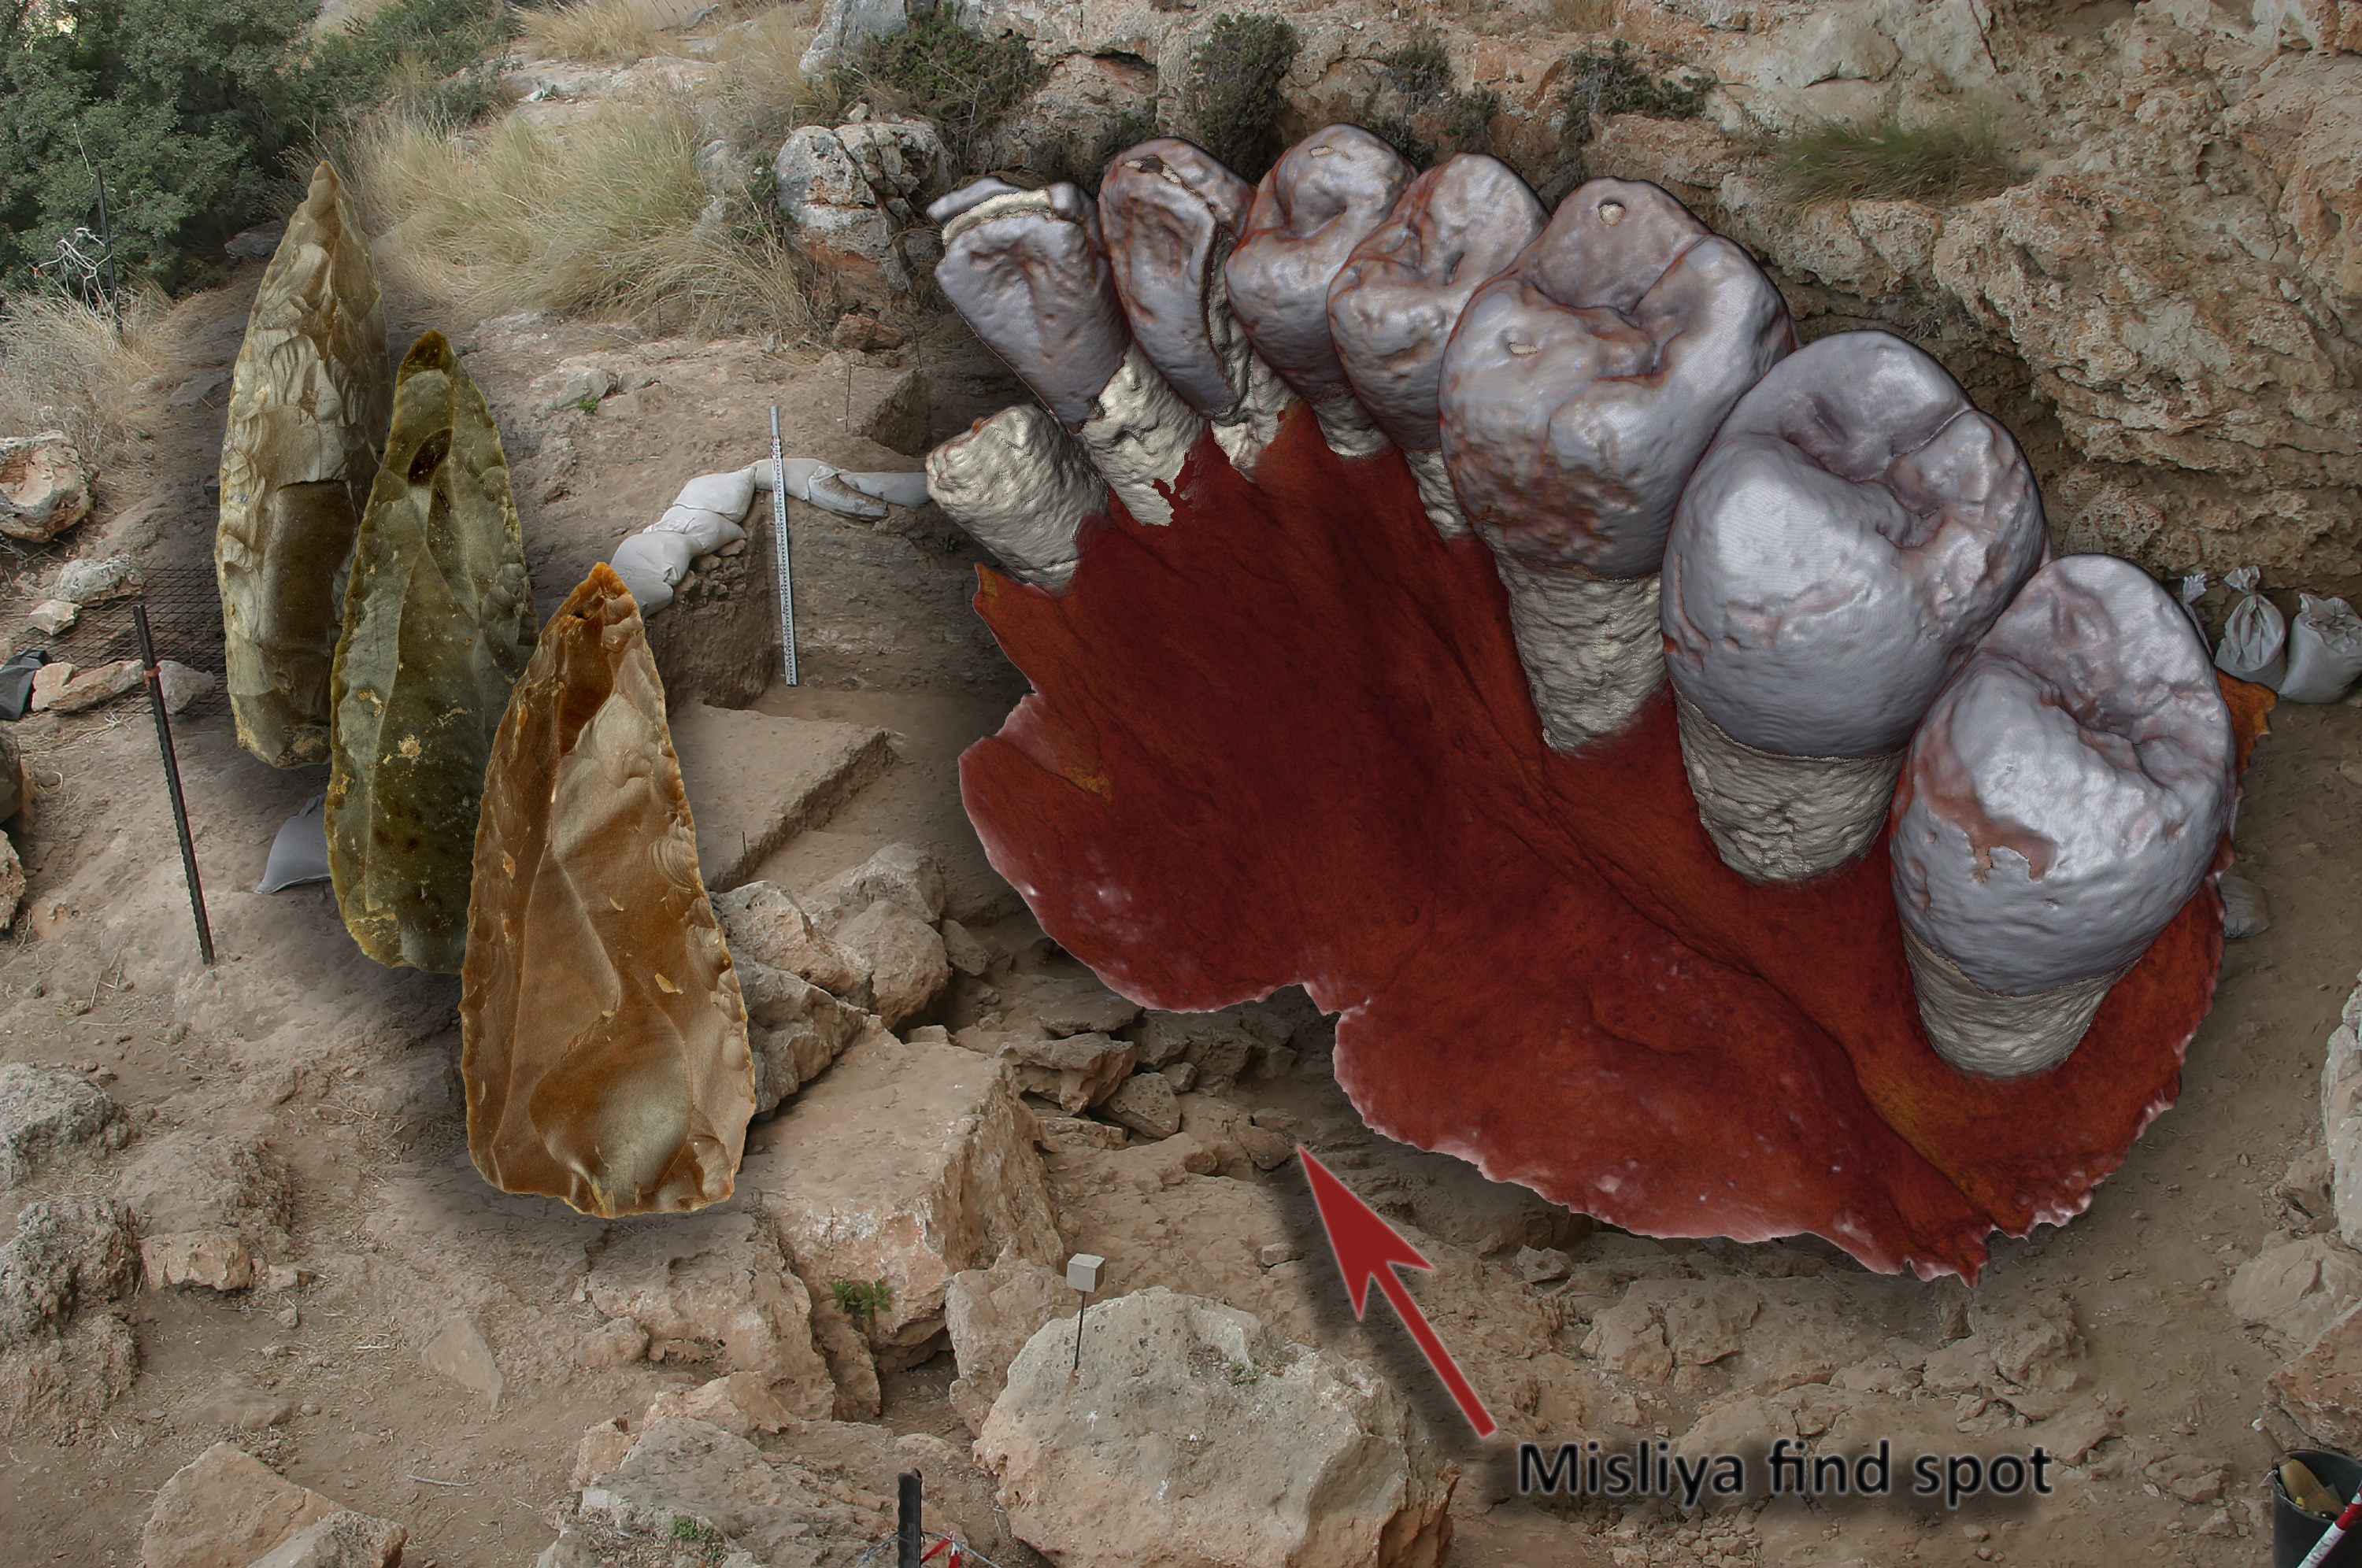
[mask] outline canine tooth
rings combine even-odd
[[[2053,1066],[2074,1048],[2106,993],[2204,882],[2229,820],[2234,790],[2233,738],[2226,707],[2202,645],[2170,598],[2142,570],[2112,556],[2063,557],[2036,572],[1936,700],[1912,742],[1893,811],[1893,881],[1923,1021],[1934,1049],[1963,1071],[2011,1077]]]
[[[1727,865],[1757,880],[1796,880],[1832,868],[1865,851],[1883,821],[1904,746],[1945,679],[2043,561],[2047,539],[2037,489],[2022,454],[2003,426],[1978,411],[1941,365],[1911,345],[1880,331],[1826,337],[1774,366],[1731,410],[1680,498],[1661,576],[1663,646],[1678,704],[1685,763],[1703,821]]]
[[[1250,339],[1280,377],[1312,405],[1332,448],[1346,456],[1364,456],[1384,447],[1385,436],[1352,400],[1351,389],[1331,337],[1328,310],[1329,287],[1356,246],[1386,219],[1415,171],[1390,146],[1360,127],[1332,124],[1291,148],[1259,184],[1240,239],[1224,266],[1229,299]]]
[[[934,272],[948,299],[982,340],[1004,359],[1070,430],[1094,416],[1096,400],[1120,367],[1130,342],[1099,236],[1094,205],[1072,184],[1062,182],[1041,191],[996,193],[955,211],[944,226],[944,256]]]
[[[1510,267],[1476,289],[1444,351],[1439,398],[1444,462],[1467,520],[1495,550],[1534,699],[1551,745],[1568,750],[1624,727],[1662,674],[1655,579],[1676,497],[1720,420],[1753,381],[1794,347],[1794,331],[1777,291],[1740,248],[1709,231],[1664,191],[1646,183],[1598,179],[1578,189]]]
[[[1408,460],[1429,515],[1440,534],[1451,538],[1465,527],[1441,455],[1438,394],[1444,347],[1469,298],[1480,285],[1510,264],[1543,227],[1547,215],[1538,198],[1516,173],[1495,158],[1461,154],[1414,179],[1385,221],[1356,247],[1330,285],[1328,315],[1337,357],[1361,404]]]
[[[995,554],[1013,578],[1044,588],[1063,588],[1076,570],[1077,535],[1086,516],[1105,510],[1107,486],[1076,440],[1037,403],[1020,403],[976,423],[969,431],[933,448],[925,458],[929,493],[947,514]]]

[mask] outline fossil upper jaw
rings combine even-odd
[[[1512,266],[1474,293],[1445,352],[1440,396],[1443,450],[1470,523],[1513,554],[1609,578],[1639,578],[1657,570],[1677,496],[1725,414],[1795,341],[1779,293],[1740,248],[1713,234],[1657,186],[1602,179],[1577,189]]]
[[[1289,149],[1258,187],[1242,232],[1224,267],[1229,302],[1258,352],[1298,393],[1315,405],[1347,396],[1350,389],[1330,333],[1328,304],[1330,284],[1356,246],[1388,217],[1415,172],[1390,146],[1359,127],[1331,125]]]

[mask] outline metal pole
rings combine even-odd
[[[1088,1300],[1088,1294],[1082,1294],[1078,1301],[1077,1319],[1077,1329],[1076,1341],[1073,1371],[1078,1375],[1086,1311]]]
[[[918,1469],[900,1474],[898,1491],[898,1536],[897,1568],[922,1568],[922,1475]]]
[[[778,405],[770,406],[773,469],[772,516],[782,636],[782,647],[785,684],[792,688],[800,684],[794,618],[792,576],[780,418]]]
[[[158,662],[144,603],[135,603],[132,608],[144,678],[156,726],[185,877],[204,964],[213,967],[215,958],[172,740]]]

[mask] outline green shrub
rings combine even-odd
[[[1568,139],[1578,145],[1591,141],[1599,117],[1628,113],[1664,118],[1693,118],[1702,111],[1711,80],[1679,82],[1650,73],[1623,39],[1618,39],[1606,52],[1585,50],[1568,57],[1562,127]]]
[[[125,284],[143,278],[169,287],[193,278],[231,233],[284,212],[300,192],[286,165],[325,128],[400,93],[445,118],[468,117],[498,101],[493,78],[479,65],[484,50],[507,34],[508,12],[494,0],[393,0],[358,27],[314,37],[316,0],[14,0],[0,28],[0,293],[20,293],[34,282],[32,273],[79,225],[94,227],[102,178],[114,259]]]
[[[1226,14],[1218,17],[1209,35],[1193,55],[1186,98],[1199,145],[1249,181],[1259,180],[1276,160],[1282,149],[1278,122],[1284,105],[1278,88],[1299,51],[1300,40],[1291,24],[1275,17]]]
[[[844,96],[867,95],[899,110],[922,115],[935,123],[943,137],[955,171],[969,172],[978,143],[1007,114],[1029,98],[1041,83],[1044,72],[1022,39],[1012,35],[987,38],[961,28],[946,4],[900,33],[866,44],[846,69]]]
[[[891,1305],[891,1288],[889,1280],[881,1278],[872,1282],[835,1279],[831,1282],[832,1295],[839,1309],[856,1320],[865,1322],[887,1309]]]
[[[1425,23],[1414,28],[1406,42],[1379,59],[1387,87],[1398,97],[1405,113],[1394,115],[1373,112],[1366,127],[1393,145],[1411,163],[1423,167],[1461,152],[1490,152],[1492,146],[1490,121],[1499,106],[1499,95],[1492,91],[1464,92],[1457,89],[1441,33]]]
[[[1773,169],[1785,193],[1799,204],[1828,199],[1910,199],[1943,206],[1992,193],[2012,184],[2016,174],[1998,129],[1987,119],[1973,116],[1948,122],[1907,127],[1891,116],[1867,124],[1831,122],[1776,141],[1770,149]]]

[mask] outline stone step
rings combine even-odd
[[[779,716],[752,711],[715,709],[693,701],[671,708],[668,719],[695,823],[701,869],[710,889],[721,892],[745,881],[766,857],[801,831],[822,825],[863,788],[882,775],[895,759],[887,732],[873,726]]]

